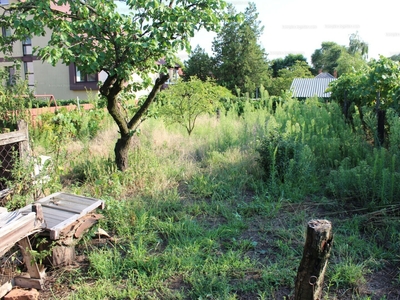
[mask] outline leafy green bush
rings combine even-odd
[[[63,138],[85,139],[94,137],[103,127],[102,125],[106,115],[105,111],[101,109],[95,109],[86,111],[77,109],[69,111],[65,108],[63,108],[53,113],[46,113],[37,117],[37,125],[33,130],[33,136],[39,140],[44,141],[50,141],[61,134],[63,135]]]

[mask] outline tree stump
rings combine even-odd
[[[294,300],[314,300],[321,299],[324,276],[333,241],[333,234],[331,228],[331,222],[326,220],[312,220],[308,222],[306,241],[303,252],[303,256],[298,270],[295,287],[295,293]]]

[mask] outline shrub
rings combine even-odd
[[[262,141],[260,146],[257,150],[260,155],[259,161],[264,171],[267,178],[271,179],[275,177],[279,179],[282,183],[284,181],[285,174],[288,169],[290,161],[295,158],[295,154],[298,149],[298,145],[294,141],[289,138],[285,139],[280,135],[276,133],[273,133],[268,136]]]

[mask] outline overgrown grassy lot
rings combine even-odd
[[[51,270],[49,274],[53,281],[42,295],[44,299],[288,299],[293,296],[295,279],[302,255],[307,221],[314,219],[329,219],[333,224],[334,242],[325,280],[324,299],[396,299],[400,297],[399,257],[400,239],[399,206],[400,192],[400,170],[399,153],[400,120],[395,112],[389,113],[390,145],[384,149],[371,146],[373,137],[365,135],[355,115],[354,129],[344,122],[340,109],[335,103],[321,103],[315,99],[299,102],[289,99],[273,103],[270,97],[258,109],[248,101],[240,117],[235,111],[223,112],[219,119],[215,116],[203,117],[189,137],[183,127],[165,127],[162,120],[149,119],[144,123],[130,154],[131,167],[126,173],[117,172],[112,161],[112,153],[117,133],[115,128],[103,129],[95,138],[83,140],[58,139],[56,143],[45,145],[51,138],[41,139],[39,133],[32,133],[38,152],[52,151],[54,168],[53,179],[46,188],[47,193],[61,190],[105,199],[104,219],[98,225],[110,234],[110,239],[94,238],[95,227],[77,247],[80,260],[76,266]],[[368,118],[372,125],[375,119],[372,114]]]

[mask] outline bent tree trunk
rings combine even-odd
[[[114,150],[115,156],[115,162],[118,169],[119,170],[124,171],[129,167],[128,158],[129,151],[131,142],[132,136],[128,135],[123,135],[125,136],[120,135],[122,136],[117,140]]]
[[[377,146],[381,147],[384,145],[385,139],[385,111],[380,109],[377,112],[377,136],[379,145]]]
[[[385,111],[381,109],[381,103],[380,96],[380,92],[377,92],[377,102],[376,106],[377,120],[377,139],[378,147],[382,147],[384,143],[385,137],[385,130],[384,126],[385,120]]]
[[[146,100],[139,108],[129,122],[126,121],[125,116],[121,111],[118,102],[117,96],[123,88],[123,80],[114,75],[107,78],[100,89],[100,94],[107,99],[107,108],[110,114],[113,118],[119,129],[120,137],[117,141],[114,149],[115,157],[115,163],[119,171],[123,171],[127,170],[129,166],[128,155],[133,134],[143,120],[143,118],[163,84],[168,80],[169,75],[163,75],[155,81],[154,85]]]

